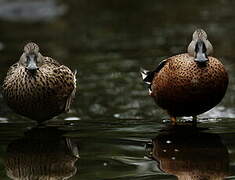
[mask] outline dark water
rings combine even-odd
[[[126,0],[101,0],[97,1],[85,0],[51,1],[14,1],[0,0],[0,80],[2,81],[9,66],[19,59],[25,42],[33,41],[39,44],[43,55],[54,57],[73,69],[78,69],[78,91],[76,99],[69,113],[60,115],[49,122],[44,127],[36,128],[36,123],[13,113],[0,98],[0,179],[61,179],[102,180],[106,179],[127,180],[158,180],[162,179],[203,180],[235,179],[235,111],[234,106],[235,80],[234,76],[235,60],[234,49],[235,39],[235,2],[231,0],[199,1],[193,0],[189,1],[151,0],[144,1]],[[203,28],[208,32],[210,40],[214,46],[214,56],[219,57],[229,72],[230,82],[226,95],[221,103],[210,111],[199,116],[199,129],[194,129],[187,127],[171,129],[163,121],[169,117],[154,104],[140,78],[139,67],[153,69],[162,59],[185,51],[193,31],[197,28]]]

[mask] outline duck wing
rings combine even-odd
[[[167,61],[168,60],[164,60],[162,61],[158,64],[158,65],[155,70],[151,71],[146,70],[142,68],[141,67],[140,72],[142,76],[143,81],[147,84],[150,85],[151,85],[154,77],[155,75],[155,73],[157,73],[163,68]]]
[[[67,100],[66,103],[65,108],[65,112],[68,112],[69,111],[72,100],[75,98],[76,88],[76,80],[77,70],[76,70],[73,72],[74,76],[74,88]]]

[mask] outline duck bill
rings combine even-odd
[[[27,70],[31,72],[36,72],[37,69],[38,71],[38,65],[37,67],[36,61],[34,56],[30,55],[28,59],[28,63],[26,67]]]
[[[204,63],[208,61],[208,58],[206,54],[206,49],[207,51],[205,44],[202,40],[198,40],[196,44],[195,51],[196,55],[195,53],[195,61],[200,63]]]

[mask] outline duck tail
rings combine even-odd
[[[146,84],[150,85],[151,84],[154,77],[154,72],[146,70],[142,68],[140,68],[140,72],[143,80]]]
[[[76,68],[73,72],[75,77],[76,77],[77,73],[78,70]]]
[[[76,89],[77,76],[77,70],[76,68],[73,72],[74,76],[74,81],[75,87]]]

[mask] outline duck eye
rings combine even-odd
[[[26,55],[26,62],[29,62],[30,60],[30,59],[29,55]]]

